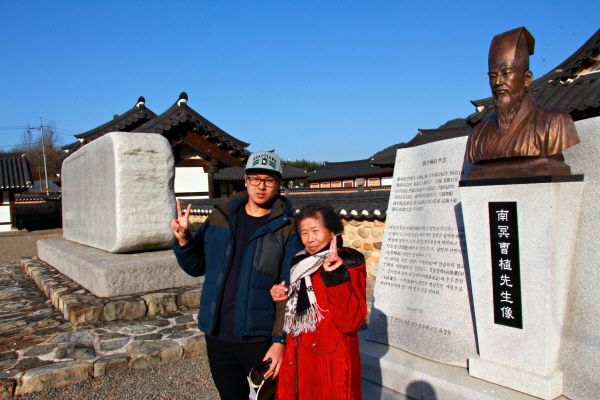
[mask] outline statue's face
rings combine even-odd
[[[513,95],[522,91],[527,86],[531,85],[532,75],[530,71],[524,72],[520,69],[509,65],[504,65],[495,68],[488,73],[490,85],[494,98],[504,102]]]

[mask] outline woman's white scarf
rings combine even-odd
[[[316,331],[317,324],[325,317],[322,314],[323,310],[318,306],[310,276],[315,272],[320,269],[329,254],[329,248],[309,256],[306,250],[299,252],[296,256],[308,255],[291,268],[290,285],[287,304],[286,305],[284,330],[292,335],[297,336],[302,333]],[[310,304],[309,308],[300,312],[297,311],[299,295],[301,287],[302,279],[304,279]]]

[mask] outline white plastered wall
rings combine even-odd
[[[0,191],[0,231],[10,231],[12,228],[12,223],[11,209],[9,201],[9,191]]]
[[[175,193],[187,193],[208,192],[209,190],[208,174],[204,172],[203,167],[175,167],[175,178],[174,187]],[[209,196],[194,196],[200,198],[205,198]],[[183,198],[190,198],[187,196]]]

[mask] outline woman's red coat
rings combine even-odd
[[[285,355],[280,369],[277,387],[276,400],[299,399],[303,400],[316,399],[320,400],[349,399],[362,400],[361,383],[362,378],[358,334],[358,330],[366,318],[366,270],[364,260],[360,265],[347,268],[350,279],[334,286],[325,287],[321,275],[322,269],[313,274],[311,278],[319,307],[323,310],[324,319],[320,321],[315,332],[304,333],[296,337],[288,334]],[[344,251],[354,251],[345,248]]]

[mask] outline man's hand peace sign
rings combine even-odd
[[[181,205],[179,199],[176,203],[177,207],[177,218],[172,220],[170,224],[175,236],[178,241],[180,246],[185,245],[190,237],[189,228],[189,217],[192,205],[188,204],[187,208],[184,214],[182,214]]]

